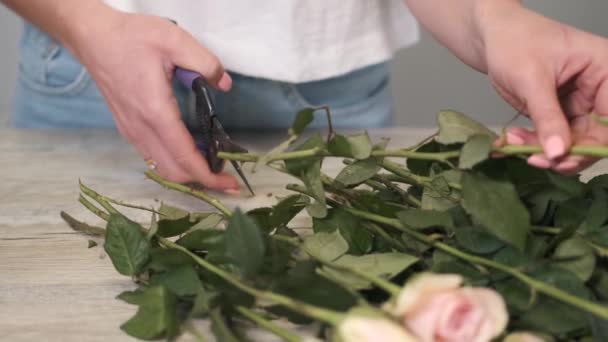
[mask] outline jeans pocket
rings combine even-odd
[[[31,25],[26,23],[20,45],[21,55],[19,65],[19,79],[26,85],[34,90],[45,94],[54,95],[74,95],[83,90],[90,81],[87,71],[63,46],[43,32]]]

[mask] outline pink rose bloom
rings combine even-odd
[[[508,320],[508,313],[503,299],[495,291],[485,288],[475,288],[461,287],[463,279],[460,275],[427,273],[417,276],[406,284],[396,301],[387,309],[394,315],[402,319],[405,326],[423,342],[487,342],[500,335],[506,327]]]

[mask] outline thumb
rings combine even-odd
[[[569,123],[558,101],[556,87],[548,78],[542,81],[529,82],[528,86],[522,88],[525,92],[526,106],[528,114],[533,122],[538,135],[539,140],[547,157],[552,160],[561,157],[567,153],[572,142]]]

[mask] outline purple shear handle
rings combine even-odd
[[[175,75],[176,77],[183,85],[189,89],[192,89],[192,85],[195,79],[203,77],[198,73],[178,67],[177,67],[175,71]]]

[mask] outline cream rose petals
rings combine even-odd
[[[337,329],[337,336],[336,340],[343,342],[416,342],[420,340],[412,336],[405,328],[387,318],[371,313],[366,312],[363,310],[358,310],[351,314],[341,322]]]
[[[484,288],[477,288],[461,287],[462,277],[450,274],[444,275],[427,273],[416,277],[406,284],[393,307],[387,307],[391,313],[402,320],[406,328],[424,342],[432,342],[436,341],[447,342],[480,342],[489,341],[500,334],[506,327],[508,320],[508,315],[504,301],[495,291]]]

